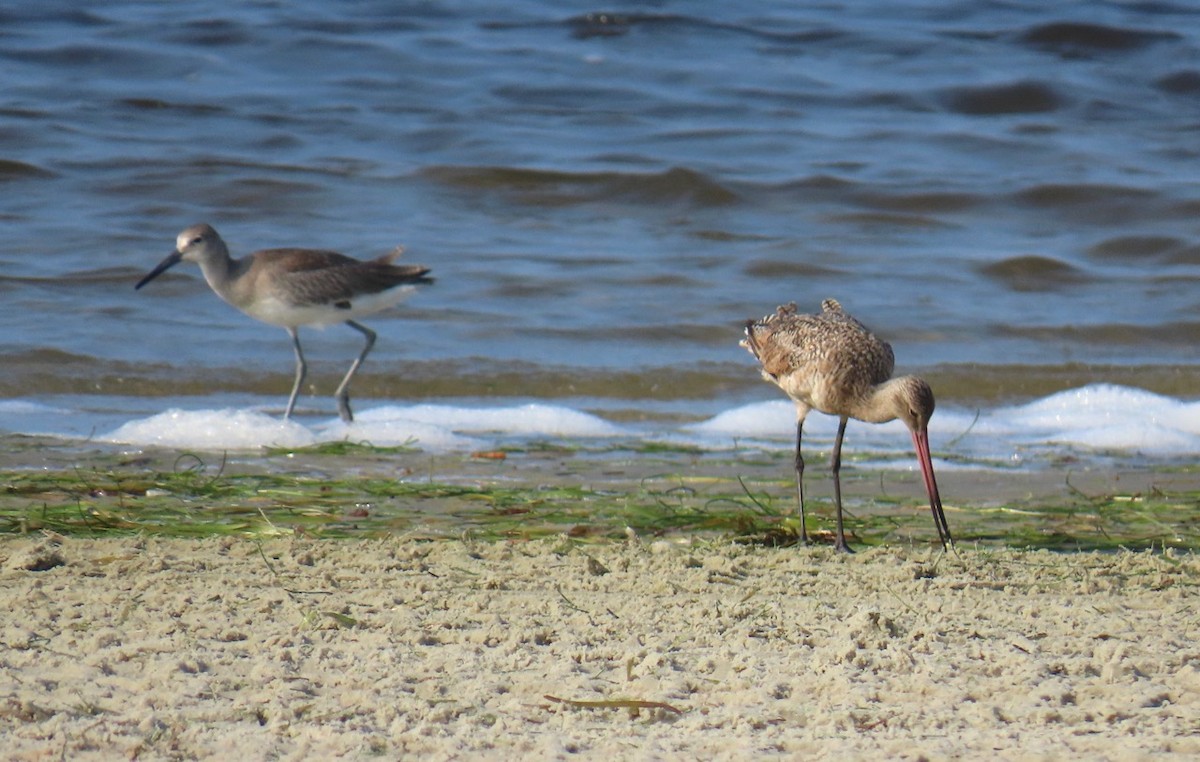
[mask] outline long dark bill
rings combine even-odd
[[[182,259],[182,254],[177,251],[173,251],[151,271],[136,284],[135,290],[138,290],[164,272],[179,263]]]
[[[931,509],[937,530],[944,549],[954,544],[947,524],[934,473],[930,451],[927,430],[912,431],[914,447],[920,464],[925,485],[929,496]]]

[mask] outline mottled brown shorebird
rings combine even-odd
[[[340,417],[347,422],[353,421],[348,392],[349,383],[375,343],[377,334],[354,319],[391,307],[422,284],[433,283],[425,266],[393,264],[402,249],[366,262],[331,251],[291,248],[260,250],[237,260],[231,258],[226,244],[211,225],[197,224],[182,231],[177,237],[175,250],[135,285],[135,291],[181,261],[197,262],[209,286],[226,302],[259,321],[285,328],[292,339],[296,360],[295,378],[284,417],[291,417],[307,368],[298,335],[299,326],[345,323],[367,337],[365,347],[349,369],[335,393]]]
[[[935,408],[933,392],[925,381],[912,375],[892,379],[895,358],[891,347],[845,311],[836,300],[824,300],[820,314],[798,314],[795,302],[778,308],[775,313],[747,323],[741,344],[761,363],[763,378],[777,385],[791,398],[797,410],[795,472],[803,543],[809,543],[804,521],[802,435],[804,422],[811,409],[839,417],[840,421],[831,459],[836,511],[836,549],[851,552],[844,535],[840,481],[841,449],[848,418],[881,424],[899,418],[910,430],[928,494],[934,519],[943,548],[953,544],[935,479],[928,441],[928,422]]]

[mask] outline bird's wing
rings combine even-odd
[[[378,260],[364,262],[332,252],[305,250],[302,256],[289,257],[286,261],[287,266],[280,269],[277,280],[271,285],[279,298],[297,306],[308,306],[348,301],[363,295],[379,293],[402,285],[428,283],[432,280],[425,276],[429,269],[420,265],[394,265]]]
[[[279,248],[259,251],[252,255],[256,261],[261,262],[260,266],[281,272],[292,273],[324,270],[330,268],[360,264],[359,261],[335,251],[297,248]]]

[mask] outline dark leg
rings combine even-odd
[[[847,553],[853,552],[847,544],[844,533],[840,480],[841,452],[844,434],[848,419],[844,415],[840,421],[837,435],[832,456],[832,470],[836,511],[836,542],[835,547],[837,551]]]
[[[306,375],[306,363],[302,351],[298,335],[298,328],[286,328],[292,339],[296,360],[295,378],[293,386],[285,412],[284,419],[288,419],[292,415],[299,391]]]
[[[366,338],[366,343],[362,351],[353,363],[335,393],[340,417],[344,421],[348,423],[353,421],[353,416],[349,405],[348,386],[356,371],[372,349],[376,339],[376,333],[370,329],[352,320],[347,320],[346,324],[362,333]]]
[[[810,544],[806,529],[803,489],[803,482],[804,462],[801,449],[802,434],[804,419],[800,417],[797,422],[796,435],[796,448],[794,464],[797,494],[800,516],[801,544],[806,545]]]

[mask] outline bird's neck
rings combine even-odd
[[[203,276],[212,289],[224,298],[227,294],[231,283],[235,278],[238,272],[238,268],[241,262],[233,260],[225,249],[211,253],[199,263]]]
[[[907,377],[900,377],[891,379],[874,387],[871,393],[865,399],[854,417],[869,423],[885,423],[900,418],[901,390],[907,382]]]

